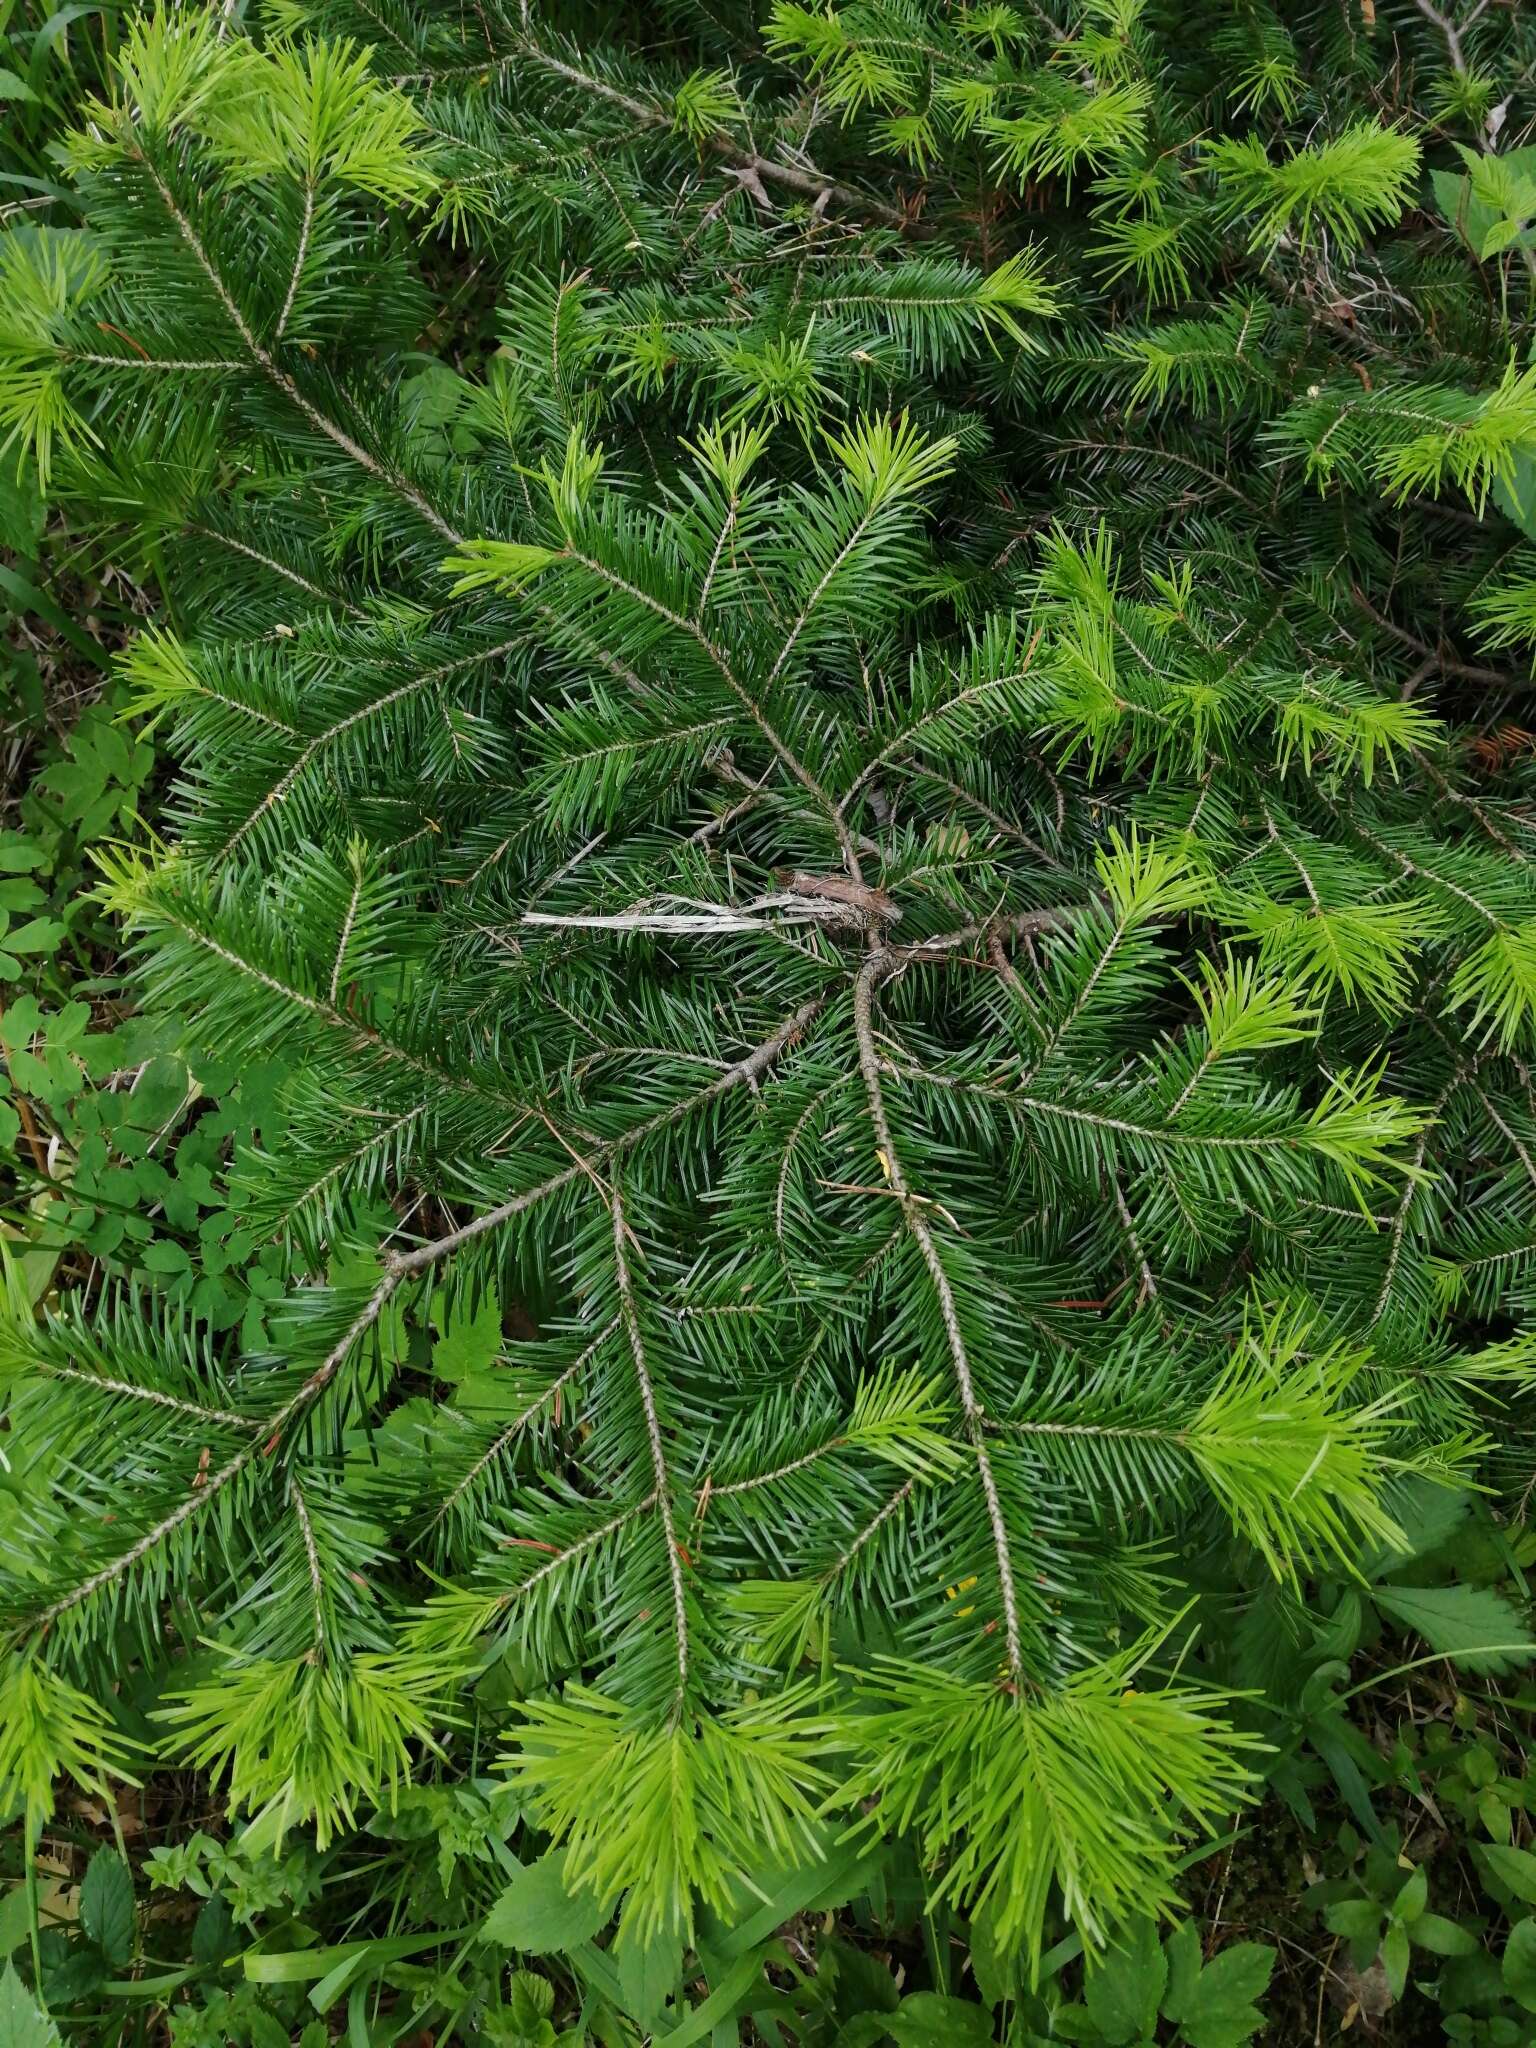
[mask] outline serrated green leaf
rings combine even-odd
[[[1394,1899],[1392,1906],[1392,1918],[1411,1925],[1423,1911],[1427,1899],[1428,1885],[1427,1872],[1420,1866],[1415,1868]]]
[[[612,1904],[598,1901],[590,1891],[570,1892],[565,1884],[566,1850],[554,1849],[533,1864],[524,1867],[500,1895],[484,1921],[484,1938],[521,1954],[563,1953],[591,1939],[611,1918]]]
[[[1507,473],[1498,480],[1494,487],[1494,496],[1500,510],[1530,539],[1536,540],[1536,458],[1522,448],[1512,451]]]
[[[683,1944],[680,1931],[665,1928],[643,1943],[637,1940],[621,1944],[618,1951],[619,1977],[627,2016],[647,2028],[653,2025],[680,1982],[683,1962]]]
[[[27,1938],[31,1919],[30,1905],[26,1885],[17,1884],[0,1897],[0,1958],[7,1957]]]
[[[1536,1903],[1536,1853],[1500,1843],[1475,1844],[1475,1857],[1516,1896],[1526,1903]]]
[[[904,1998],[896,2011],[883,2017],[884,2028],[902,2048],[990,2048],[994,2036],[989,2013],[980,2005],[925,1991]]]
[[[1275,1950],[1258,1943],[1241,1942],[1221,1951],[1189,1979],[1186,1967],[1180,1971],[1176,2010],[1168,2000],[1164,2005],[1166,2016],[1177,2020],[1189,2048],[1242,2048],[1265,2022],[1256,2002],[1267,1988],[1275,1960]]]
[[[1144,1919],[1127,1932],[1120,1942],[1089,1968],[1084,1987],[1084,2002],[1097,2028],[1111,2048],[1141,2039],[1151,2028],[1167,1984],[1168,1967],[1154,1922]]]
[[[433,1348],[433,1369],[439,1378],[456,1384],[489,1367],[500,1354],[503,1343],[501,1310],[496,1291],[488,1290],[472,1314],[456,1308]]]
[[[1459,1584],[1441,1587],[1420,1588],[1379,1585],[1373,1591],[1374,1602],[1388,1615],[1423,1638],[1432,1651],[1448,1657],[1465,1669],[1502,1674],[1520,1669],[1536,1655],[1536,1646],[1512,1604],[1493,1589]]]
[[[141,1263],[149,1270],[169,1274],[176,1274],[189,1271],[192,1263],[190,1255],[184,1246],[172,1239],[156,1239],[147,1246],[142,1254]]]
[[[8,2048],[61,2048],[61,2037],[52,2020],[42,2012],[18,1976],[13,1966],[8,1966],[0,1980],[0,2041]]]
[[[35,917],[6,932],[6,946],[12,953],[21,954],[39,953],[52,950],[64,936],[65,927],[59,920],[48,917]]]
[[[1504,1951],[1502,1970],[1504,1987],[1526,2010],[1536,2012],[1536,1919],[1524,1919],[1511,1929]]]
[[[131,1872],[119,1853],[114,1848],[104,1847],[95,1852],[87,1868],[79,1896],[79,1919],[83,1933],[98,1947],[110,1965],[121,1968],[131,1955],[134,1924],[134,1893]]]
[[[1329,1931],[1351,1940],[1357,1940],[1374,1937],[1380,1925],[1382,1917],[1381,1908],[1372,1899],[1346,1899],[1328,1906],[1324,1914],[1324,1921]]]
[[[1482,1945],[1476,1933],[1443,1916],[1428,1911],[1419,1915],[1412,1925],[1411,1938],[1414,1946],[1423,1948],[1432,1953],[1449,1957],[1470,1955],[1478,1952]]]

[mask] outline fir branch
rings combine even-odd
[[[190,219],[178,204],[169,186],[147,158],[140,158],[168,214],[212,288],[219,303],[241,340],[253,365],[291,402],[307,421],[369,475],[406,501],[450,546],[459,544],[462,538],[407,478],[373,455],[315,405],[259,341]]]
[[[316,195],[313,183],[307,180],[305,187],[303,213],[298,244],[288,285],[273,336],[274,347],[282,342],[292,313],[307,257],[314,216]]]
[[[38,1359],[36,1368],[50,1377],[73,1382],[185,1416],[197,1422],[248,1433],[260,1432],[262,1425],[258,1419],[235,1411],[217,1408],[176,1396],[160,1388],[140,1384],[49,1359]]]
[[[830,201],[851,212],[867,214],[905,232],[915,231],[910,214],[843,186],[811,167],[804,168],[741,148],[726,131],[711,127],[700,138],[702,145],[739,175],[774,182],[824,207]],[[656,132],[672,130],[673,116],[667,108],[644,101],[554,54],[531,36],[523,35],[506,55],[492,59],[490,68],[503,70],[522,64],[536,66],[596,99],[619,109],[641,129]],[[392,82],[399,85],[435,83],[449,74],[417,71],[398,74]],[[487,66],[475,64],[467,69],[480,74]]]
[[[680,1549],[675,1526],[670,1476],[661,1431],[654,1384],[648,1364],[628,1262],[626,1243],[630,1236],[617,1183],[609,1195],[612,1215],[614,1272],[620,1301],[620,1313],[627,1337],[644,1414],[647,1443],[655,1484],[653,1498],[657,1501],[666,1548],[667,1567],[671,1589],[678,1678],[671,1710],[674,1720],[683,1712],[690,1680],[690,1647],[687,1600]]]
[[[368,616],[363,608],[344,596],[328,592],[293,568],[245,541],[202,524],[193,522],[186,525],[184,531],[193,538],[207,540],[263,567],[327,607],[341,610],[354,619],[364,619]],[[272,721],[298,737],[297,730],[285,721]],[[251,716],[262,717],[257,711]]]
[[[32,1734],[0,1733],[0,1774],[37,1808],[61,1767],[98,1781],[121,1657],[172,1707],[155,1749],[220,1773],[269,1834],[312,1821],[324,1842],[413,1778],[451,1788],[468,1763],[433,1737],[479,1672],[514,1654],[517,1802],[633,1938],[689,1933],[860,1805],[869,1835],[908,1832],[931,1891],[1034,1957],[1064,1910],[1091,1956],[1173,1897],[1178,1838],[1242,1798],[1252,1762],[1223,1694],[1229,1646],[1203,1644],[1199,1688],[1151,1662],[1191,1591],[1340,1569],[1395,1540],[1384,1488],[1407,1475],[1500,1486],[1487,1418],[1518,1382],[1536,1200],[1536,893],[1523,852],[1532,742],[1502,702],[1521,681],[1463,653],[1520,640],[1528,614],[1529,296],[1500,291],[1530,210],[1494,141],[1525,47],[1499,9],[1477,16],[1477,69],[1446,87],[1481,130],[1460,185],[1440,103],[1404,80],[1388,127],[1352,69],[1252,23],[1217,43],[1089,13],[1072,33],[916,0],[774,11],[770,64],[729,72],[683,8],[654,49],[492,8],[484,21],[317,0],[302,35],[255,40],[197,8],[125,16],[112,85],[66,150],[83,227],[0,236],[0,433],[85,547],[150,570],[177,610],[122,657],[129,701],[176,757],[163,860],[102,854],[153,1028],[184,1032],[199,1079],[261,1061],[246,1114],[200,1120],[179,1200],[211,1165],[228,1250],[214,1332],[170,1288],[0,1319],[0,1387],[25,1472],[3,1596],[14,1648],[0,1685]],[[49,1215],[67,1233],[105,1199],[80,1148]],[[168,1616],[193,1611],[222,1661],[187,1683]],[[93,1067],[42,1012],[26,1058]],[[1483,256],[1455,194],[1509,215]],[[432,94],[421,116],[382,76],[396,68]]]
[[[751,1085],[797,1040],[824,1005],[825,997],[808,1000],[768,1039],[685,1100],[637,1124],[613,1140],[595,1147],[532,1189],[512,1197],[442,1237],[403,1253],[389,1252],[390,1270],[402,1278],[453,1254],[486,1232],[497,1229],[585,1175],[594,1176],[598,1166],[622,1155],[648,1137],[709,1104],[738,1085]]]
[[[375,1325],[399,1283],[399,1275],[388,1269],[348,1328],[298,1390],[258,1423],[252,1442],[205,1476],[180,1504],[124,1550],[41,1611],[27,1618],[23,1630],[34,1637],[44,1636],[59,1619],[122,1580],[185,1525],[203,1512],[252,1467],[256,1458],[270,1456],[293,1420],[318,1399],[358,1342]]]
[[[307,741],[300,753],[215,853],[214,866],[222,865],[269,814],[283,804],[312,765],[344,736],[396,704],[451,677],[511,652],[520,642],[512,640],[430,669],[396,686],[344,716]]]
[[[1002,1607],[1009,1679],[1015,1691],[1024,1683],[1022,1636],[1010,1541],[984,1432],[985,1415],[975,1389],[951,1286],[924,1211],[907,1184],[886,1110],[881,1080],[882,1062],[876,1046],[872,1017],[874,991],[891,966],[886,956],[877,946],[868,953],[855,985],[853,1013],[859,1060],[871,1123],[894,1193],[929,1274],[941,1314],[966,1427],[975,1456],[994,1548]]]
[[[569,557],[601,582],[651,612],[699,646],[783,766],[817,804],[826,817],[840,845],[850,874],[856,880],[863,880],[855,843],[842,817],[839,807],[780,735],[747,685],[736,676],[728,657],[696,621],[674,611],[669,605],[612,571],[591,556],[572,547]]]
[[[424,1526],[424,1533],[434,1530],[449,1518],[462,1500],[501,1458],[512,1443],[538,1414],[557,1401],[565,1388],[584,1371],[594,1356],[619,1325],[619,1318],[613,1318],[598,1334],[579,1356],[534,1399],[525,1405],[514,1418],[492,1441],[443,1498]]]
[[[295,1478],[289,1477],[289,1495],[300,1530],[312,1593],[314,1638],[313,1655],[317,1659],[324,1654],[326,1646],[324,1582],[316,1539],[302,1487]]]

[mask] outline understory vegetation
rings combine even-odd
[[[848,0],[474,0],[288,0],[10,11],[0,2],[0,604],[7,612],[0,872],[0,2042],[22,2044],[952,2047],[968,2044],[1536,2043],[1536,1846],[1528,1804],[1536,1458],[1536,322],[1536,15],[1500,0]]]

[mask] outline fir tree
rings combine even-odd
[[[288,1065],[280,1119],[234,1169],[232,1258],[279,1237],[294,1272],[275,1352],[252,1357],[129,1290],[4,1326],[10,1433],[50,1475],[7,1532],[0,1780],[42,1812],[61,1772],[94,1783],[147,1748],[211,1768],[272,1833],[312,1820],[323,1839],[454,1745],[493,1666],[517,1696],[499,1731],[507,1769],[629,1940],[728,1908],[754,1871],[818,1854],[825,1823],[911,1832],[945,1896],[1034,1953],[1062,1909],[1094,1951],[1126,1914],[1171,1906],[1179,1835],[1230,1813],[1261,1760],[1212,1644],[1266,1582],[1300,1601],[1309,1570],[1391,1541],[1404,1478],[1522,1484],[1531,1351],[1516,1322],[1536,1276],[1536,908],[1519,649],[1535,637],[1529,153],[1507,149],[1536,35],[1515,13],[1379,6],[1374,35],[1336,9],[882,5],[692,9],[599,40],[584,9],[271,3],[252,37],[195,8],[142,16],[69,150],[84,230],[13,229],[0,254],[0,417],[83,520],[156,564],[167,608],[124,657],[143,716],[166,722],[181,764],[170,844],[110,868],[145,1001],[187,1013],[201,1042]],[[466,248],[500,345],[422,361],[454,329],[429,288],[445,247]],[[130,1662],[160,1698],[147,1728],[114,1703]]]

